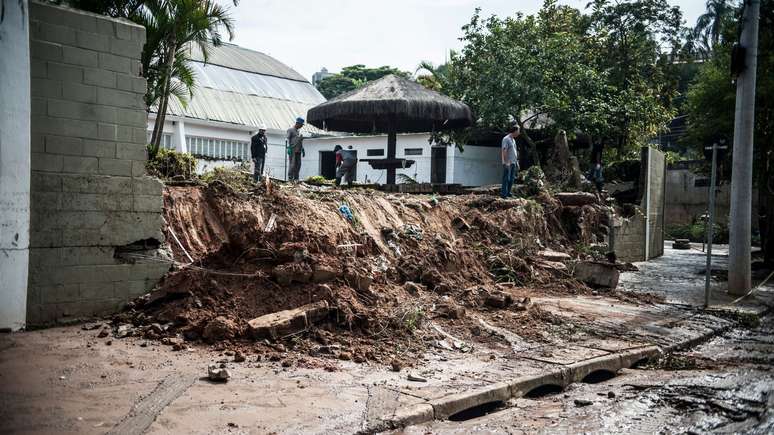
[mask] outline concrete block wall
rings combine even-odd
[[[147,84],[140,74],[139,58],[145,39],[145,29],[129,22],[39,2],[30,2],[30,36],[32,112],[31,119],[31,202],[30,259],[27,318],[30,325],[51,323],[115,311],[128,301],[152,288],[169,267],[165,264],[147,259],[136,260],[116,254],[116,248],[140,242],[146,249],[139,252],[152,256],[157,254],[156,245],[162,241],[162,183],[145,175],[146,113],[143,98]]]

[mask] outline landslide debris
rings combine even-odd
[[[432,196],[387,194],[363,189],[333,190],[325,187],[276,185],[272,188],[240,192],[222,182],[203,186],[167,187],[164,193],[167,240],[177,264],[153,292],[138,299],[115,321],[134,324],[134,334],[153,339],[176,337],[213,344],[221,348],[240,348],[286,365],[315,365],[301,356],[291,362],[286,352],[364,362],[373,361],[394,366],[411,365],[412,355],[420,354],[439,334],[427,325],[435,323],[484,343],[490,338],[476,329],[480,318],[521,333],[527,338],[540,339],[542,326],[560,322],[530,302],[530,296],[549,293],[564,294],[591,293],[591,288],[573,278],[565,263],[588,256],[575,248],[601,243],[607,231],[608,208],[586,196],[557,198],[542,190],[531,199],[502,199],[487,195]]]

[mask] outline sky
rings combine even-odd
[[[231,11],[236,23],[235,38],[232,43],[265,53],[288,65],[310,80],[313,73],[325,67],[331,72],[337,72],[343,67],[355,64],[363,64],[370,67],[389,65],[413,73],[420,61],[427,60],[435,64],[444,63],[450,49],[458,49],[463,45],[458,39],[462,34],[461,27],[469,21],[476,7],[481,7],[483,16],[493,15],[506,16],[517,13],[532,14],[538,11],[544,0],[285,0],[243,0]],[[700,14],[704,12],[704,0],[669,0],[680,7],[687,23],[693,25]],[[563,3],[582,9],[590,0],[559,0]],[[226,0],[219,0],[223,5],[231,3]]]

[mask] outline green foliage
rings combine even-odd
[[[376,80],[386,75],[393,74],[405,77],[409,77],[410,74],[395,68],[387,66],[382,66],[375,68],[368,68],[363,65],[360,64],[344,67],[340,73],[329,76],[321,80],[317,85],[318,89],[328,100],[342,94],[359,88],[371,81]]]
[[[153,156],[148,159],[146,163],[146,170],[148,174],[163,179],[181,178],[187,180],[195,178],[195,171],[197,164],[197,159],[188,153],[180,153],[171,149],[162,148]]]
[[[316,176],[312,176],[308,177],[304,180],[307,184],[319,186],[330,185],[334,184],[332,180],[327,179],[324,177],[320,175],[314,175]]]
[[[452,55],[448,71],[440,80],[444,92],[469,104],[482,126],[501,130],[514,121],[522,127],[529,153],[534,157],[529,130],[553,126],[569,131],[579,130],[591,135],[594,140],[610,145],[623,152],[634,149],[660,128],[673,115],[672,100],[676,83],[667,52],[663,52],[660,44],[676,50],[679,45],[679,9],[669,7],[666,0],[639,0],[621,3],[604,0],[597,0],[591,3],[591,14],[585,15],[575,8],[559,5],[553,0],[546,0],[538,15],[482,18],[478,10],[463,30],[464,47],[460,53]]]
[[[693,242],[700,243],[706,241],[706,234],[707,224],[703,221],[697,221],[691,224],[677,225],[670,225],[665,228],[665,237],[668,239],[687,239]],[[715,223],[713,231],[713,243],[728,243],[729,233],[728,225],[721,223]]]
[[[398,181],[403,184],[418,184],[417,180],[405,174],[399,173],[397,176]]]
[[[526,188],[526,193],[531,196],[536,195],[544,190],[546,185],[545,180],[545,176],[540,166],[534,165],[529,168],[526,172],[524,176],[524,184]]]
[[[240,165],[233,167],[226,168],[222,167],[216,167],[202,175],[201,178],[206,184],[219,183],[227,185],[231,190],[239,192],[246,192],[251,190],[256,187],[248,164],[245,162]]]

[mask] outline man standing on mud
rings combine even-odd
[[[508,134],[503,137],[501,144],[501,160],[503,167],[503,172],[501,192],[501,198],[512,197],[511,192],[514,180],[519,170],[518,160],[518,156],[515,139],[520,134],[520,130],[518,126],[514,125],[507,130]]]
[[[288,179],[292,181],[298,181],[299,179],[301,164],[301,160],[304,154],[303,143],[303,137],[300,132],[305,122],[304,118],[298,117],[293,127],[289,128],[287,131],[287,141],[289,160],[289,170]]]
[[[251,157],[254,163],[254,181],[259,182],[263,175],[266,152],[267,152],[267,139],[265,133],[266,127],[262,125],[258,127],[258,131],[251,139]]]

